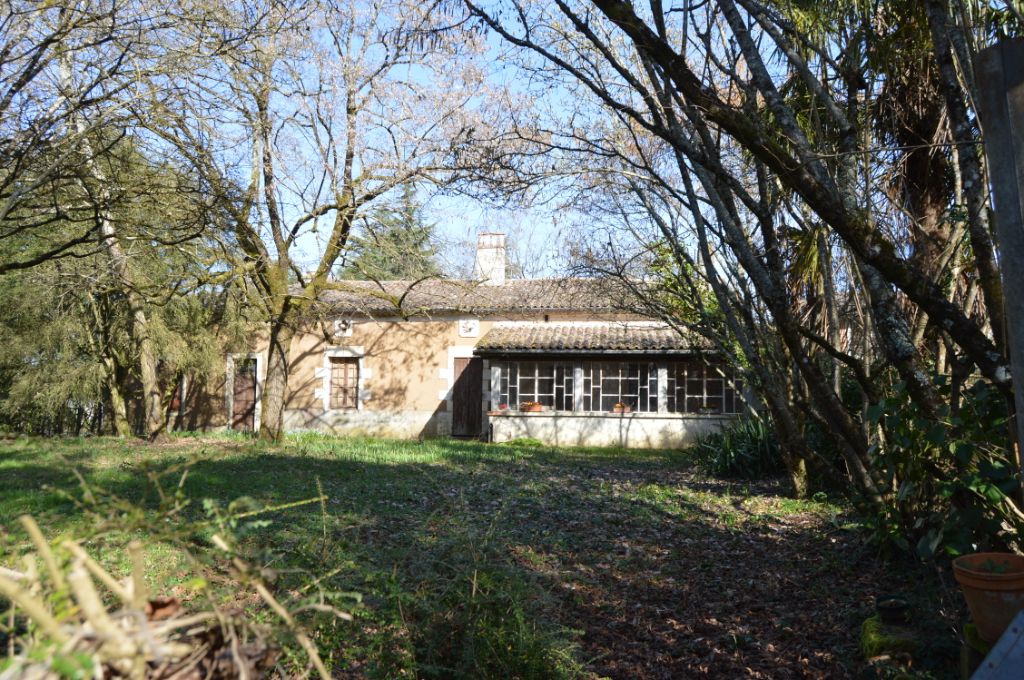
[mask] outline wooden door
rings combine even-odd
[[[453,391],[453,415],[452,432],[455,437],[479,437],[482,433],[482,398],[483,360],[479,358],[456,358],[454,364],[455,381]]]
[[[257,381],[256,372],[257,365],[255,359],[250,358],[236,361],[234,367],[232,414],[231,425],[234,430],[253,431],[255,427],[256,388]]]

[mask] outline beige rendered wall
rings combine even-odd
[[[365,434],[406,438],[450,435],[455,358],[472,356],[473,348],[497,321],[551,322],[602,321],[626,318],[621,315],[599,315],[576,313],[510,315],[502,318],[448,317],[401,319],[354,319],[349,334],[337,333],[329,345],[320,329],[297,333],[291,346],[291,366],[285,414],[285,428],[291,430],[312,429],[343,434]],[[327,355],[358,356],[360,363],[360,403],[358,410],[333,410],[325,407],[329,373]],[[196,429],[224,427],[229,423],[232,357],[227,357],[224,376],[202,386],[201,398],[184,426],[194,422]],[[490,396],[490,369],[485,359],[483,374],[481,409],[486,432],[488,400]],[[257,358],[260,385],[265,374],[265,342],[255,341],[250,353]],[[465,320],[476,320],[478,329],[467,337],[466,328],[459,325]]]
[[[444,435],[451,433],[451,392],[454,381],[455,358],[470,357],[476,344],[492,325],[492,321],[478,321],[478,330],[470,337],[461,336],[459,319],[454,318],[405,320],[355,320],[350,335],[334,338],[335,343],[328,345],[321,334],[305,333],[296,336],[292,346],[292,366],[286,412],[286,429],[312,429],[341,433],[404,437],[424,437]],[[328,385],[329,363],[326,357],[332,354],[358,357],[360,364],[360,402],[357,410],[333,410],[325,407]],[[481,413],[486,411],[489,394],[489,368],[485,363],[482,380]]]
[[[257,359],[258,390],[261,390],[265,376],[266,340],[264,336],[258,335],[252,338],[250,347],[226,354],[218,369],[205,378],[198,379],[193,376],[186,378],[184,402],[174,421],[174,428],[184,430],[215,430],[229,427],[232,395],[234,363],[236,359],[251,357]],[[257,421],[260,407],[257,403]]]

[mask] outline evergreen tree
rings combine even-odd
[[[414,188],[407,184],[398,203],[373,210],[365,220],[362,233],[353,238],[348,252],[349,256],[341,271],[341,278],[352,280],[420,280],[426,278],[440,276],[441,270],[436,259],[436,251],[434,245],[434,225],[425,220],[422,205],[416,201]]]

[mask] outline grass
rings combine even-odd
[[[94,532],[96,520],[81,503],[76,469],[91,486],[150,509],[160,503],[154,480],[171,495],[187,467],[181,494],[193,500],[184,513],[193,518],[218,515],[233,501],[241,508],[279,506],[325,494],[328,501],[270,512],[244,534],[244,548],[267,573],[276,574],[278,592],[306,596],[313,581],[322,603],[352,613],[350,622],[312,611],[303,618],[337,677],[638,677],[742,674],[751,667],[771,676],[794,674],[842,677],[856,664],[857,630],[883,571],[852,572],[872,563],[849,533],[836,529],[842,508],[824,501],[794,501],[781,497],[774,486],[726,483],[694,477],[687,457],[679,452],[549,448],[530,441],[499,445],[449,440],[418,442],[336,438],[303,432],[274,447],[240,436],[182,436],[158,446],[108,439],[19,439],[0,441],[0,562],[13,563],[28,546],[15,517],[31,512],[49,536]],[[198,574],[180,549],[152,539],[147,544],[148,577],[156,589],[188,602],[209,581],[229,592],[227,572]],[[91,546],[106,565],[123,573],[128,568],[123,552],[99,538]],[[208,535],[192,538],[196,552],[209,551]],[[800,621],[810,607],[813,621],[782,626],[779,621]],[[890,574],[881,587],[897,591]]]

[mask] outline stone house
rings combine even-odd
[[[678,447],[715,428],[746,409],[742,386],[731,379],[731,371],[664,323],[621,311],[598,281],[585,279],[543,280],[505,279],[505,235],[481,234],[478,243],[475,280],[351,282],[322,296],[317,320],[294,337],[286,412],[286,428],[409,438],[443,436],[482,438],[498,442],[527,437],[554,444],[638,447]],[[209,422],[239,429],[258,429],[265,351],[257,347],[251,352],[228,356],[222,395],[209,395],[223,412]]]

